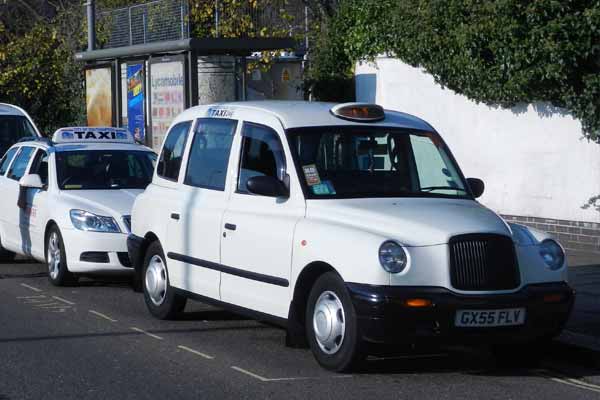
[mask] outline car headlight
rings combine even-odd
[[[74,209],[70,211],[70,218],[75,228],[83,231],[104,232],[119,233],[121,231],[114,218],[106,216],[102,216],[81,210]]]
[[[379,260],[381,265],[387,272],[394,273],[398,273],[403,271],[407,265],[408,259],[407,255],[403,247],[396,243],[392,241],[386,241],[380,246],[379,251]]]
[[[555,241],[551,239],[546,239],[540,243],[539,248],[539,252],[544,261],[548,266],[552,270],[556,270],[562,267],[565,259],[565,255],[560,245]]]

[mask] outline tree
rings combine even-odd
[[[320,41],[312,63],[311,77],[317,82],[325,76],[345,77],[351,72],[355,62],[361,59],[371,59],[379,54],[386,53],[399,58],[410,65],[423,68],[441,84],[476,101],[509,107],[519,102],[549,102],[556,106],[566,108],[582,123],[584,134],[591,140],[600,141],[600,2],[592,0],[540,0],[524,2],[519,0],[478,1],[474,0],[380,0],[376,2],[357,0],[341,0],[338,10],[328,22],[327,38]]]

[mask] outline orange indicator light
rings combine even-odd
[[[543,300],[546,303],[556,303],[561,302],[564,298],[563,294],[546,294],[548,295],[544,295]]]
[[[431,307],[433,304],[431,300],[419,298],[411,298],[413,299],[408,299],[404,302],[406,306],[416,308]]]

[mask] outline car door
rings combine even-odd
[[[21,254],[27,254],[23,247],[23,243],[28,244],[28,238],[20,229],[22,221],[28,220],[24,210],[20,209],[17,204],[19,195],[19,181],[25,174],[35,150],[35,147],[26,146],[22,146],[11,164],[6,176],[4,191],[2,194],[4,206],[3,210],[6,220],[6,225],[5,238],[2,239],[6,241],[6,246],[3,247]]]
[[[11,231],[8,219],[9,215],[8,211],[10,208],[8,196],[2,195],[0,198],[0,217],[0,242],[3,247],[14,249],[11,244],[9,232]],[[9,187],[14,187],[6,175],[10,166],[16,155],[20,151],[20,146],[9,148],[0,161],[0,193],[4,194],[8,194]]]
[[[288,152],[280,134],[270,127],[251,122],[244,122],[241,132],[241,141],[238,172],[234,190],[231,195],[223,220],[223,233],[221,239],[221,262],[224,268],[230,268],[231,272],[224,271],[221,278],[221,297],[223,301],[287,319],[291,289],[289,285],[290,280],[293,237],[296,224],[305,214],[305,202],[298,186],[292,185],[289,198],[256,195],[248,192],[247,185],[248,179],[254,176],[271,176],[289,184],[291,176],[286,171],[294,167]],[[273,120],[271,126],[277,126],[278,120]]]
[[[177,214],[177,219],[170,221],[169,228],[170,252],[168,256],[170,263],[176,262],[180,271],[173,284],[190,292],[219,300],[220,271],[216,267],[220,261],[220,239],[222,219],[227,200],[225,187],[232,143],[237,124],[236,120],[226,119],[200,118],[196,122],[188,155],[184,179],[179,191],[179,204],[172,212]]]
[[[44,252],[45,240],[44,235],[46,222],[48,218],[48,154],[44,149],[38,149],[34,156],[27,174],[38,174],[44,186],[42,189],[31,188],[27,189],[26,198],[26,207],[21,214],[20,224],[20,228],[22,240],[22,247],[25,253],[39,259],[43,259],[45,255]]]

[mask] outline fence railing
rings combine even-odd
[[[227,9],[229,3],[217,0],[205,0],[204,5],[209,11],[208,16],[201,21],[194,21],[189,11],[189,0],[157,0],[124,8],[98,12],[97,17],[97,35],[100,48],[111,48],[171,40],[185,39],[191,36],[208,37],[265,37],[265,31],[270,38],[276,36],[283,37],[290,36],[303,32],[305,23],[304,7],[301,1],[285,1],[270,7],[254,7],[243,2],[237,3],[235,10]]]

